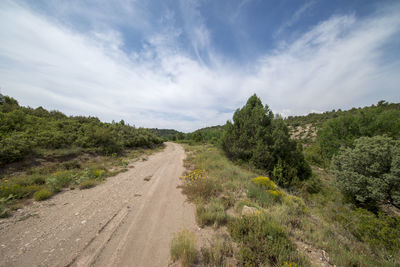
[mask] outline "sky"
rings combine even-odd
[[[371,105],[381,100],[400,102],[400,1],[336,0],[146,0],[34,0],[1,0],[0,5],[0,93],[17,99],[21,105],[60,111],[68,115],[95,116],[106,122],[122,120],[137,127],[170,128],[186,132],[223,123],[232,118],[234,111],[244,105],[249,97],[256,93],[273,112],[284,116],[297,115]]]

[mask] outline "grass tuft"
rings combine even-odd
[[[226,213],[224,204],[223,204],[222,200],[216,199],[212,199],[209,204],[206,205],[202,204],[197,205],[196,210],[196,219],[198,224],[202,227],[206,226],[207,225],[213,225],[217,227],[224,225],[228,221],[228,217]]]
[[[187,267],[192,265],[196,261],[197,255],[195,239],[194,235],[188,230],[183,230],[177,233],[176,233],[172,241],[171,240],[170,252],[172,260],[175,261],[179,260],[183,267]]]
[[[53,192],[45,188],[35,192],[33,196],[36,201],[42,201],[50,198],[51,196],[52,198]]]
[[[93,187],[97,185],[98,183],[99,182],[93,179],[88,179],[83,181],[79,184],[79,189],[83,190],[84,189],[88,189]]]

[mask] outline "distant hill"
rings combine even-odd
[[[150,130],[156,135],[161,138],[165,139],[166,140],[172,140],[175,135],[175,137],[178,135],[185,135],[181,132],[173,129],[165,129],[151,128]]]
[[[305,116],[291,116],[285,119],[286,122],[290,129],[291,137],[303,143],[305,156],[311,163],[319,165],[329,166],[331,158],[339,152],[340,148],[353,148],[355,140],[361,137],[371,137],[381,135],[387,136],[399,140],[400,138],[400,103],[389,103],[383,100],[374,105],[364,107],[354,108],[343,111],[341,110],[325,112],[320,114],[312,113]]]

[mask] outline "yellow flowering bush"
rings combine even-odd
[[[191,171],[180,177],[186,185],[193,184],[197,182],[205,179],[209,177],[208,176],[203,169],[197,169],[192,171]]]
[[[207,173],[201,169],[197,169],[187,173],[180,177],[183,182],[183,193],[187,195],[190,200],[193,200],[197,198],[201,198],[205,200],[209,200],[213,196],[217,196],[221,190],[221,185],[208,177]]]
[[[271,180],[270,179],[269,177],[264,177],[260,176],[255,178],[254,177],[253,182],[258,185],[259,185],[265,189],[270,190],[275,190],[277,189],[277,185]]]
[[[293,262],[289,262],[285,261],[283,267],[298,267],[299,265],[298,264]]]
[[[267,191],[270,195],[271,196],[272,196],[275,201],[281,201],[284,195],[284,193],[280,191],[276,190],[267,190]]]

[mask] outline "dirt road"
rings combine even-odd
[[[167,143],[165,150],[149,157],[147,161],[136,162],[129,171],[107,179],[104,183],[94,188],[86,190],[72,190],[57,195],[51,199],[43,202],[37,202],[21,210],[12,218],[0,221],[0,266],[167,266],[169,257],[169,244],[173,234],[183,228],[195,229],[194,206],[186,202],[185,198],[177,187],[179,183],[178,177],[184,170],[182,163],[185,154],[183,148],[177,144]]]

